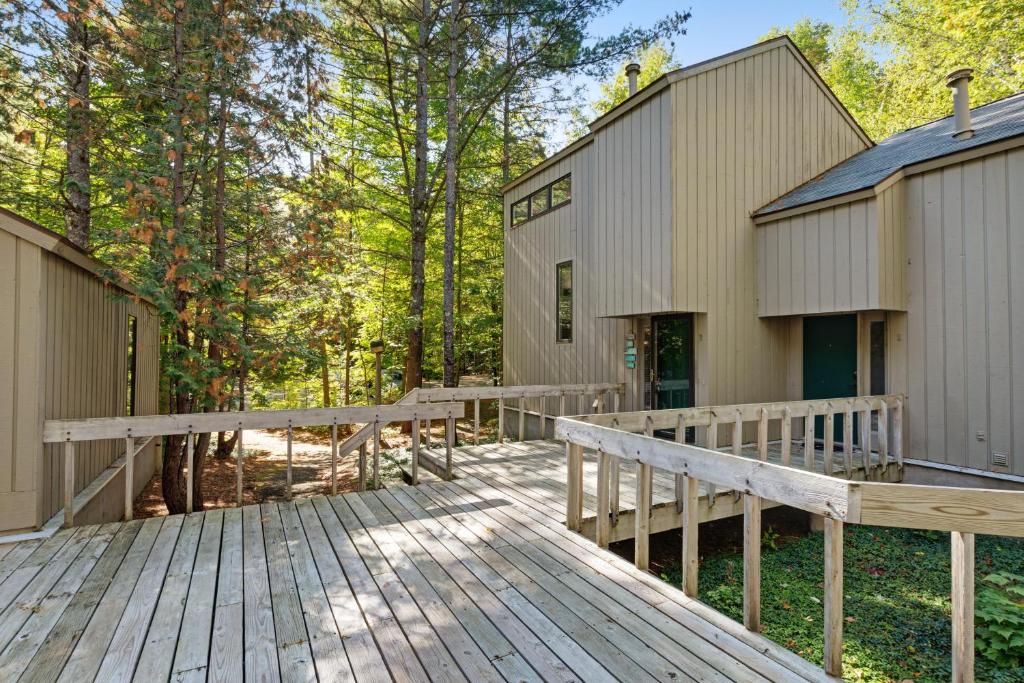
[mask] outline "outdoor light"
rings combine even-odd
[[[384,349],[384,342],[380,340],[374,340],[369,343],[371,351],[378,355],[382,353]]]

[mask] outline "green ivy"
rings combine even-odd
[[[1019,667],[1024,659],[1024,577],[1004,571],[998,571],[982,577],[976,598],[975,614],[976,624],[976,649],[978,653],[1001,667]]]

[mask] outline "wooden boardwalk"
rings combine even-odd
[[[459,480],[385,490],[62,530],[48,540],[0,545],[0,681],[239,681],[244,680],[337,681],[760,681],[825,680],[822,671],[565,528],[556,509],[519,484],[480,465],[461,467]]]
[[[453,470],[456,478],[464,476],[485,476],[501,487],[514,487],[558,521],[564,523],[567,497],[567,468],[564,442],[552,440],[459,446],[453,449]],[[650,531],[654,533],[682,528],[682,516],[676,506],[675,481],[673,474],[655,468],[653,475],[651,523]],[[635,529],[634,516],[636,493],[635,462],[623,461],[620,470],[619,517],[612,527],[611,542],[633,539]],[[743,515],[743,498],[732,491],[719,488],[714,491],[713,504],[706,483],[700,482],[700,522]],[[595,452],[585,451],[584,466],[583,534],[592,540],[595,536],[597,501],[597,460]],[[878,454],[872,452],[872,460],[876,466],[873,476],[885,481],[898,481],[899,470],[893,463],[883,473],[877,466]],[[445,455],[442,447],[421,451],[421,459],[442,463]],[[833,465],[835,476],[844,477],[843,452],[836,451]],[[775,443],[769,446],[769,461],[779,463],[782,458]],[[816,472],[823,471],[823,451],[819,447],[815,453]],[[795,467],[803,467],[803,453],[797,450],[791,461]],[[864,479],[864,468],[854,466],[851,479]],[[757,458],[756,446],[744,446],[743,455]],[[421,467],[421,479],[428,478],[427,467]],[[776,505],[769,501],[762,501],[765,510]],[[731,453],[731,446],[720,450]]]

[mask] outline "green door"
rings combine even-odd
[[[808,400],[817,399],[857,396],[857,315],[837,315],[809,317],[803,318],[803,397]],[[816,420],[816,438],[823,438],[823,418],[819,416]],[[842,438],[842,420],[835,420],[835,438],[838,443]]]
[[[653,389],[654,409],[667,409],[692,407],[694,403],[693,387],[694,383],[693,322],[692,315],[659,316],[652,319],[654,352],[654,385]]]

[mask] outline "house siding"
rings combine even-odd
[[[906,357],[896,361],[897,382],[907,387],[911,457],[957,466],[1024,475],[1024,319],[1020,306],[1024,299],[1024,156],[1020,148],[905,178],[908,296]],[[992,466],[991,453],[1007,453],[1009,467]]]
[[[676,309],[696,313],[697,347],[697,404],[725,404],[778,399],[787,395],[789,325],[783,320],[759,319],[757,246],[758,234],[750,212],[866,147],[865,140],[831,97],[808,72],[793,49],[783,43],[770,49],[752,50],[748,56],[680,80],[672,85],[675,113],[673,204],[674,222],[673,286]]]

